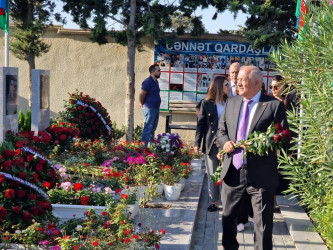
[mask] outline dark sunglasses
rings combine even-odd
[[[227,82],[222,84],[225,86],[229,86],[229,83]]]
[[[280,88],[282,88],[280,87],[284,85],[278,85],[272,86],[271,84],[270,87],[271,91],[272,89],[277,90]]]

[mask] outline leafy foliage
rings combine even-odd
[[[19,131],[21,132],[24,131],[30,131],[31,129],[31,110],[27,110],[26,114],[23,114],[22,110],[20,110],[18,116]]]
[[[333,63],[333,47],[331,41],[333,34],[331,26],[333,19],[333,10],[328,1],[323,1],[317,6],[309,5],[309,15],[305,16],[305,27],[301,32],[302,39],[298,39],[292,44],[283,43],[279,52],[274,53],[272,57],[276,64],[278,69],[285,77],[287,81],[295,87],[300,96],[301,116],[293,112],[289,113],[289,122],[292,128],[300,136],[294,139],[294,149],[299,151],[298,157],[289,158],[285,153],[281,158],[281,166],[285,174],[291,181],[289,191],[299,198],[302,205],[306,207],[326,241],[329,248],[333,246],[332,222],[333,218],[332,209],[333,177],[333,108],[332,104],[333,94],[333,79],[332,75]]]
[[[276,46],[280,43],[281,39],[290,41],[295,37],[294,28],[296,24],[295,12],[297,0],[265,0],[267,1],[249,0],[212,1],[202,0],[183,0],[183,4],[191,5],[193,9],[199,6],[206,8],[210,5],[216,8],[216,12],[212,17],[213,21],[217,18],[218,14],[228,10],[234,13],[234,17],[237,17],[238,12],[242,12],[248,15],[247,19],[245,23],[245,27],[242,27],[238,33],[245,35],[248,40],[256,47],[261,47],[268,45]],[[219,33],[224,33],[221,29]],[[235,31],[230,32],[235,34]]]

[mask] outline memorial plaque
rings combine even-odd
[[[18,132],[18,85],[19,87],[18,80],[18,68],[8,67],[0,67],[0,85],[1,83],[0,92],[1,101],[0,114],[0,143],[4,140],[7,132],[11,130],[14,134]]]
[[[17,84],[17,76],[15,75],[6,75],[6,115],[12,115],[17,114],[18,101]]]
[[[31,131],[32,129],[37,135],[38,131],[42,131],[49,127],[50,123],[50,70],[32,70],[32,91],[31,114]]]

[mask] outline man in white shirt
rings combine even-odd
[[[236,90],[237,80],[238,74],[240,70],[240,64],[237,62],[231,64],[229,70],[230,88],[230,97],[236,96],[237,95]]]

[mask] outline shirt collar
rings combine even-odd
[[[235,87],[237,85],[231,81],[230,82],[231,87]]]
[[[254,103],[258,103],[260,99],[261,95],[261,90],[251,99],[253,102]],[[243,102],[244,101],[247,99],[243,98]]]

